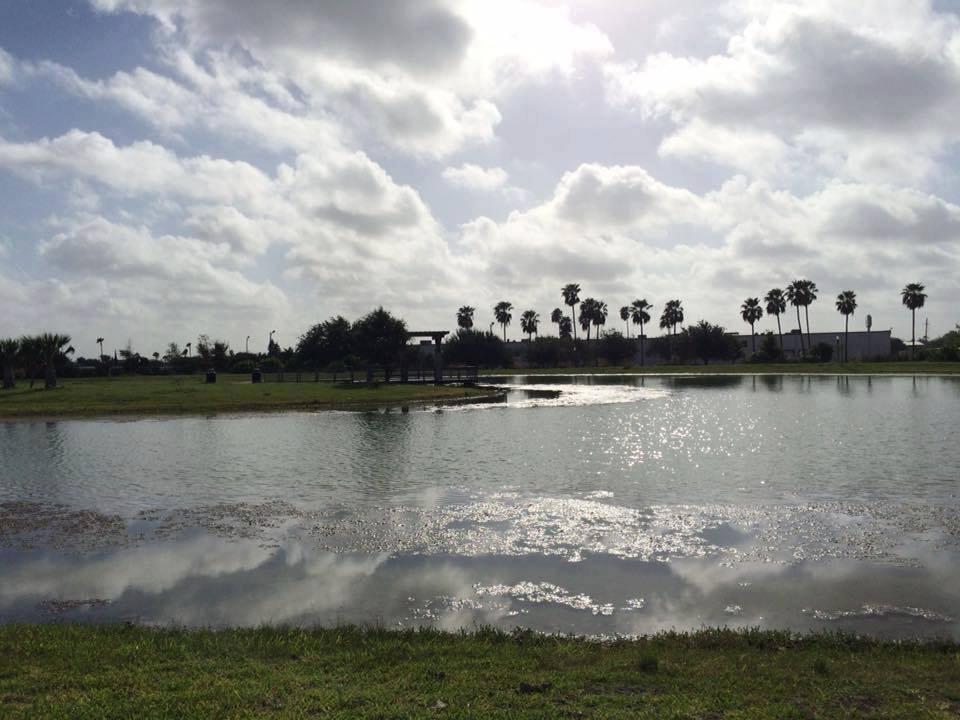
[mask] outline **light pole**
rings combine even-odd
[[[246,336],[245,347],[245,353],[249,355],[249,343],[250,335]]]
[[[274,330],[271,330],[269,334],[268,345],[268,353],[267,351],[268,356],[270,355],[273,343],[272,339],[274,334],[278,331]]]
[[[493,333],[493,329],[495,322],[491,322],[489,325],[489,334],[492,335]]]

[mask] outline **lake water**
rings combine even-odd
[[[269,623],[463,627],[482,625],[595,635],[634,634],[717,625],[850,631],[886,637],[960,637],[960,378],[768,376],[645,377],[625,375],[497,378],[512,388],[504,404],[403,412],[303,413],[110,421],[83,420],[0,423],[0,621],[62,619],[223,626]]]

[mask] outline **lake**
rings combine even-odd
[[[84,620],[211,626],[352,623],[469,629],[481,625],[605,636],[716,626],[843,630],[882,637],[960,637],[960,430],[960,379],[941,377],[704,376],[667,377],[570,375],[491,378],[510,389],[506,403],[431,410],[299,413],[123,420],[76,420],[0,423],[0,621]]]

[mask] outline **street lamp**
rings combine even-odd
[[[245,353],[249,355],[249,343],[250,335],[246,336],[245,347]]]
[[[270,354],[273,343],[273,339],[272,341],[273,335],[278,331],[274,330],[271,330],[269,334],[267,353],[269,356]]]
[[[493,329],[495,322],[491,322],[489,325],[489,334],[492,335],[493,333]]]

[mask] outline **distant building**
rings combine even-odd
[[[856,361],[888,357],[892,351],[892,336],[890,330],[875,330],[870,332],[862,331],[851,331],[848,335],[849,349],[847,356],[849,360]],[[813,346],[823,343],[832,347],[834,360],[843,359],[844,332],[841,330],[837,332],[821,333],[811,333],[810,342]],[[802,349],[799,331],[793,330],[783,335],[783,346],[784,354],[787,359],[796,359],[801,355]],[[753,347],[750,335],[736,335],[746,358],[750,356]],[[759,352],[764,335],[758,333],[756,337],[757,348]],[[809,352],[806,333],[803,333],[803,346]],[[779,338],[774,332],[774,336],[779,346]]]

